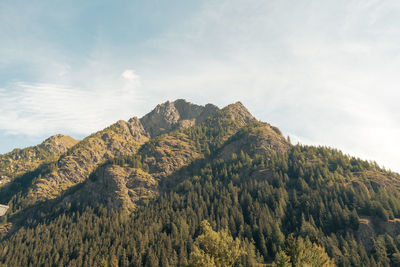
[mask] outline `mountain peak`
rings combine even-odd
[[[77,140],[71,137],[71,136],[61,134],[57,134],[52,136],[51,136],[45,140],[42,144],[49,144],[58,145],[62,144],[68,147],[70,147],[79,142],[79,140]]]
[[[252,121],[256,121],[256,120],[253,116],[243,104],[239,101],[237,102],[229,105],[223,108],[222,110],[227,113],[231,116],[232,120],[236,121],[242,124],[246,124]]]
[[[46,139],[45,141],[38,145],[21,149],[16,149],[6,154],[0,156],[0,186],[1,186],[7,183],[12,179],[19,175],[33,170],[42,164],[51,160],[55,157],[58,157],[79,142],[71,137],[65,135],[57,134]]]
[[[215,106],[211,104],[207,104],[206,106],[197,105],[189,102],[183,99],[178,99],[173,102],[167,101],[156,106],[155,109],[140,119],[143,126],[150,134],[152,136],[156,136],[174,129],[190,127],[205,120],[209,116],[216,113],[219,109]]]
[[[48,138],[38,146],[40,147],[47,151],[58,154],[62,154],[63,153],[73,146],[79,142],[79,140],[75,140],[75,139],[69,136],[61,134],[57,134]]]

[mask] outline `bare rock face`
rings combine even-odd
[[[72,147],[79,142],[79,141],[72,138],[72,137],[60,134],[59,134],[52,136],[47,139],[41,144],[38,146],[41,148],[57,155],[60,155],[66,152],[67,152],[68,149]]]
[[[46,140],[41,146],[42,149],[54,154],[58,150],[59,154],[52,158],[53,164],[50,172],[35,179],[33,184],[26,197],[29,203],[33,204],[39,201],[56,198],[60,196],[62,192],[86,180],[93,171],[101,164],[110,159],[135,154],[141,145],[148,141],[152,137],[176,129],[188,128],[203,121],[208,117],[216,113],[219,109],[215,106],[210,104],[205,106],[194,105],[183,100],[178,100],[174,102],[167,102],[156,107],[152,112],[140,119],[136,117],[131,118],[128,122],[124,121],[119,121],[107,128],[91,135],[78,143],[71,138],[61,135],[57,135]],[[3,175],[3,180],[8,181],[9,177]],[[15,164],[10,163],[11,167],[15,168]],[[39,166],[37,163],[31,170]],[[13,168],[10,172],[16,172]],[[74,147],[68,150],[70,146]],[[176,158],[180,161],[182,158]]]
[[[64,135],[58,134],[48,138],[41,144],[23,149],[15,149],[11,152],[0,156],[0,186],[5,185],[19,175],[33,170],[43,163],[51,161],[57,158],[79,142],[71,137]]]
[[[150,136],[144,128],[142,124],[138,118],[136,117],[132,117],[134,118],[129,119],[128,123],[126,124],[133,138],[139,142],[143,142],[145,140],[149,140],[147,139],[151,137]]]
[[[205,108],[205,107],[193,104],[186,101],[182,99],[175,100],[177,101],[172,102],[175,108],[178,112],[181,120],[191,119],[199,117]]]
[[[184,133],[180,133],[173,136],[169,135],[165,136],[159,140],[152,146],[145,146],[142,152],[146,157],[146,162],[150,167],[151,173],[157,178],[161,179],[171,174],[184,166],[186,166],[196,159],[203,158],[204,156],[201,151],[197,148],[195,143]]]
[[[1,205],[0,203],[0,216],[6,215],[5,214],[9,208],[9,206],[5,205]]]
[[[140,169],[125,166],[111,165],[107,165],[97,169],[92,175],[90,180],[87,181],[82,189],[76,194],[64,200],[64,204],[69,202],[78,201],[82,204],[96,205],[101,204],[108,208],[117,210],[122,209],[129,211],[134,210],[138,202],[152,198],[158,194],[158,182],[149,174]]]
[[[172,130],[177,129],[190,127],[202,122],[208,117],[214,114],[218,111],[218,107],[210,104],[203,106],[192,104],[184,100],[180,99],[173,102],[168,101],[162,104],[156,106],[156,108],[148,114],[141,118],[140,120],[146,130],[150,133],[151,137],[154,137]]]
[[[236,102],[236,103],[229,105],[222,110],[237,126],[238,131],[225,145],[219,154],[223,158],[229,158],[234,153],[238,154],[241,150],[249,154],[264,154],[270,152],[285,153],[290,149],[291,145],[282,134],[278,128],[270,125],[270,124],[261,122],[254,118],[244,105],[240,102]]]
[[[229,115],[232,120],[241,125],[244,125],[248,123],[256,120],[252,115],[242,103],[238,101],[238,102],[229,105],[224,108],[223,111]]]

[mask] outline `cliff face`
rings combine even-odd
[[[153,176],[139,168],[134,168],[127,166],[112,165],[110,164],[98,168],[85,183],[83,187],[75,193],[63,199],[63,205],[70,203],[75,203],[79,202],[80,205],[90,205],[92,206],[103,205],[108,208],[118,210],[124,210],[130,212],[134,210],[137,203],[155,197],[158,193],[158,181]]]
[[[167,102],[156,106],[156,108],[148,114],[141,118],[140,120],[146,130],[150,135],[152,137],[177,129],[187,128],[200,123],[208,117],[216,114],[219,108],[211,104],[204,106],[196,105],[181,99],[173,102]]]

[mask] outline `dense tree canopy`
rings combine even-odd
[[[195,242],[194,242],[190,256],[190,261],[189,266],[196,267],[206,266],[209,267],[229,267],[234,265],[240,257],[246,254],[245,250],[241,248],[241,243],[239,239],[233,239],[225,229],[219,232],[213,231],[208,221],[204,220],[201,224],[201,228],[202,234],[196,238]]]
[[[277,253],[276,259],[274,263],[277,267],[295,267],[299,266],[328,267],[334,267],[336,266],[332,260],[328,256],[323,247],[311,242],[308,237],[304,240],[302,237],[294,238],[293,235],[289,235],[287,242],[286,249],[281,251]]]
[[[258,142],[249,142],[262,124],[256,121],[238,130],[237,123],[222,116],[211,119],[200,125],[154,138],[140,148],[138,154],[111,159],[104,163],[137,168],[150,173],[158,171],[159,167],[148,160],[159,152],[159,146],[172,140],[178,144],[171,153],[182,150],[190,149],[199,155],[191,164],[175,171],[165,179],[159,181],[159,194],[152,199],[147,199],[139,203],[135,211],[131,213],[106,208],[101,205],[83,204],[78,201],[66,205],[64,198],[50,200],[31,207],[25,193],[30,190],[29,185],[54,170],[55,163],[48,163],[34,171],[17,178],[15,183],[0,190],[0,200],[10,203],[10,214],[3,218],[3,228],[9,220],[13,228],[0,242],[0,264],[4,266],[181,266],[205,264],[211,266],[253,266],[275,262],[280,266],[297,266],[300,262],[317,266],[352,266],[396,266],[400,261],[400,232],[384,230],[397,229],[400,216],[399,176],[380,168],[376,164],[350,157],[336,150],[324,147],[292,146],[286,153],[265,149],[261,154]],[[81,183],[68,190],[63,197],[71,196],[85,183]],[[261,145],[265,148],[271,147],[270,139],[264,139]],[[237,149],[232,152],[227,147]]]
[[[17,232],[3,240],[0,245],[0,262],[6,266],[51,266],[55,265],[84,266],[104,266],[117,263],[121,266],[183,266],[189,263],[190,255],[195,258],[204,248],[203,240],[211,233],[231,246],[229,250],[235,255],[244,253],[235,266],[251,266],[257,262],[271,262],[279,255],[278,259],[285,258],[283,251],[292,263],[295,256],[290,252],[294,241],[288,242],[293,234],[298,246],[311,247],[313,251],[320,251],[324,256],[323,247],[338,266],[389,266],[399,263],[400,237],[383,234],[369,237],[371,244],[360,242],[357,232],[361,218],[374,218],[379,221],[396,218],[400,216],[400,197],[393,188],[374,184],[364,176],[369,172],[386,173],[373,164],[348,157],[335,150],[323,148],[296,146],[286,155],[272,153],[264,156],[242,153],[232,155],[231,159],[210,158],[190,166],[181,171],[175,183],[166,183],[162,194],[157,198],[140,206],[130,215],[99,207],[73,206],[61,209],[50,217],[31,218]],[[202,226],[206,233],[201,234],[201,223],[205,219],[220,233],[212,232],[207,224]],[[239,240],[241,244],[239,252],[235,253]]]

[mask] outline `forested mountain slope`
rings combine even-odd
[[[215,231],[224,231],[240,242],[243,251],[234,266],[261,266],[272,263],[279,253],[277,263],[289,254],[288,266],[296,265],[291,253],[294,244],[312,244],[325,250],[338,266],[400,266],[400,175],[380,168],[377,164],[351,157],[331,148],[293,145],[284,138],[278,128],[256,120],[240,102],[219,109],[212,105],[200,106],[179,100],[159,105],[152,112],[140,119],[133,118],[127,122],[120,121],[106,129],[86,138],[52,162],[19,176],[8,186],[0,188],[0,200],[10,205],[10,210],[2,219],[3,238],[0,244],[0,264],[11,266],[182,266],[192,264],[203,220],[207,220]]]

